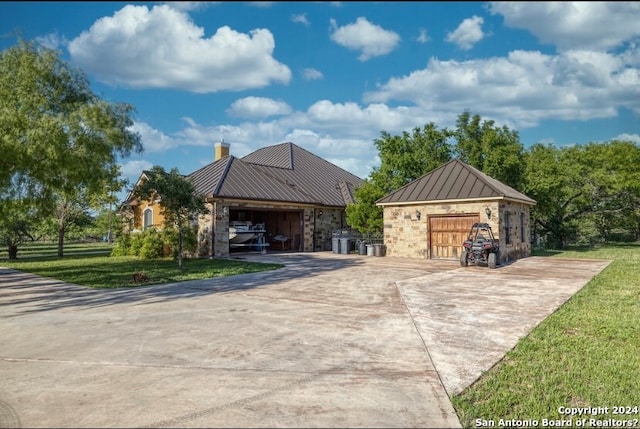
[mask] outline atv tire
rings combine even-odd
[[[497,261],[497,257],[496,253],[490,253],[488,256],[488,267],[491,269],[495,269],[496,267]]]
[[[463,250],[460,257],[460,265],[463,267],[467,267],[468,265],[468,252],[467,250]]]

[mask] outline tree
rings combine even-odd
[[[366,234],[378,234],[382,232],[383,228],[383,219],[382,210],[376,205],[376,201],[385,196],[385,194],[381,188],[377,186],[368,178],[364,183],[357,188],[355,192],[356,203],[348,204],[345,210],[348,224],[355,229]]]
[[[448,141],[452,133],[446,129],[439,130],[434,123],[430,123],[421,128],[417,127],[413,129],[411,133],[405,131],[400,136],[393,136],[385,131],[381,132],[381,137],[373,141],[379,153],[381,165],[374,169],[366,182],[355,190],[355,197],[356,203],[348,205],[346,209],[347,222],[359,231],[369,233],[382,233],[383,223],[382,209],[375,204],[377,200],[389,193],[411,182],[427,172],[436,168],[451,159],[451,153],[452,149]]]
[[[550,145],[534,144],[525,155],[524,192],[536,200],[537,204],[531,212],[538,234],[549,236],[551,247],[563,247],[570,243],[576,241],[580,232],[584,234],[588,227],[595,229],[601,241],[607,240],[613,228],[626,228],[633,232],[638,220],[638,208],[640,204],[640,173],[636,170],[640,162],[640,148],[630,142],[613,141],[606,143],[592,143],[560,148]]]
[[[184,229],[193,216],[208,213],[204,198],[196,193],[195,186],[174,168],[167,172],[160,166],[155,166],[150,170],[145,172],[146,179],[133,191],[136,197],[142,200],[147,200],[159,198],[162,213],[165,219],[166,226],[175,226],[178,230],[178,264],[181,271],[183,266],[183,249]]]
[[[480,115],[471,115],[467,110],[458,116],[456,129],[454,135],[457,140],[455,152],[460,159],[490,176],[516,189],[520,189],[522,182],[523,159],[524,149],[519,140],[519,134],[505,126],[497,127],[494,121],[490,120],[481,121]]]
[[[582,196],[582,190],[579,182],[580,178],[579,166],[568,153],[550,144],[546,145],[538,143],[531,146],[525,157],[526,161],[524,176],[524,193],[537,201],[532,210],[532,216],[536,235],[541,236],[549,235],[551,247],[562,247],[567,244],[573,233],[568,222],[577,216],[576,200]]]
[[[33,217],[28,205],[19,200],[9,200],[0,204],[0,244],[7,247],[9,259],[16,259],[18,252],[18,246],[28,239],[32,240],[34,239],[30,231],[32,228],[30,221]]]
[[[373,170],[370,179],[386,193],[393,191],[411,182],[429,171],[434,169],[447,162],[451,159],[452,149],[448,140],[453,134],[446,129],[439,130],[435,124],[429,123],[421,129],[417,127],[413,129],[411,134],[405,131],[400,136],[392,136],[386,131],[381,132],[381,138],[374,140],[382,164]]]
[[[626,229],[636,237],[639,224],[640,190],[640,172],[637,168],[640,164],[640,148],[634,142],[614,140],[606,143],[589,143],[583,147],[581,162],[588,167],[589,178],[587,191],[590,211],[601,241],[608,241],[614,229]]]
[[[18,45],[0,53],[0,150],[3,155],[0,159],[0,187],[5,189],[15,186],[18,177],[23,188],[27,190],[26,199],[42,216],[53,213],[60,199],[68,200],[80,189],[92,198],[104,192],[106,183],[112,183],[116,180],[118,156],[126,157],[133,151],[142,152],[140,136],[132,130],[134,108],[126,103],[108,103],[92,92],[89,82],[84,74],[61,60],[58,52],[43,47],[33,42],[20,41]]]

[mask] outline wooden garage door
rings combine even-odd
[[[431,248],[430,254],[432,259],[458,259],[462,248],[462,244],[466,238],[473,223],[479,222],[479,215],[476,214],[472,215],[461,215],[453,216],[431,217],[429,221],[429,240]]]

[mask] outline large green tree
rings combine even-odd
[[[516,189],[520,189],[522,184],[522,172],[524,168],[523,156],[524,148],[520,141],[518,132],[505,126],[498,127],[493,120],[483,120],[478,114],[472,116],[470,112],[466,111],[458,116],[454,133],[456,139],[455,154],[463,161],[492,177]]]
[[[640,200],[640,174],[637,168],[640,163],[640,147],[630,142],[613,141],[604,143],[591,143],[558,148],[552,145],[534,144],[526,154],[523,187],[526,194],[535,199],[537,203],[532,212],[535,230],[539,235],[548,237],[548,244],[552,247],[563,247],[570,243],[577,241],[579,234],[588,235],[588,228],[594,228],[599,240],[604,241],[609,238],[612,230],[616,228],[629,230],[635,234],[638,229]]]
[[[375,200],[394,191],[447,162],[454,156],[482,171],[492,177],[517,189],[521,189],[522,183],[523,160],[524,148],[520,142],[518,133],[505,126],[501,127],[496,126],[494,121],[484,120],[478,115],[465,111],[458,116],[455,129],[439,128],[432,122],[421,128],[417,127],[410,132],[404,132],[395,136],[383,131],[380,138],[374,141],[381,163],[379,167],[373,169],[366,183],[355,191],[356,203],[347,207],[347,220],[350,225],[361,231],[382,230],[382,208],[375,206]]]
[[[385,131],[381,132],[381,137],[373,141],[378,152],[381,162],[380,166],[374,169],[371,175],[372,180],[386,193],[397,189],[411,182],[429,171],[434,169],[447,162],[451,159],[452,149],[448,141],[453,133],[446,129],[439,129],[434,123],[430,123],[421,128],[415,127],[411,133],[405,131],[400,135],[394,136]]]
[[[21,202],[27,203],[42,216],[53,214],[61,199],[67,200],[81,189],[89,196],[104,194],[105,184],[116,181],[118,157],[126,157],[133,151],[142,152],[140,136],[132,130],[134,108],[129,104],[108,102],[95,95],[84,73],[62,60],[58,51],[45,48],[36,43],[19,40],[19,44],[0,52],[0,150],[3,155],[0,159],[0,188],[6,190],[14,186],[18,179],[26,191]],[[1,198],[11,198],[11,192],[3,192]]]
[[[448,129],[439,129],[434,123],[430,123],[421,128],[417,127],[413,129],[411,133],[405,131],[399,135],[395,136],[385,131],[381,132],[381,137],[374,141],[381,161],[380,166],[374,169],[365,183],[356,189],[355,194],[356,203],[348,205],[346,209],[346,216],[348,224],[361,232],[379,234],[383,230],[382,209],[374,203],[389,193],[409,183],[429,171],[438,167],[451,159],[452,149],[448,141],[452,134]]]
[[[161,210],[164,217],[166,226],[178,228],[178,265],[181,270],[183,266],[183,247],[184,231],[188,226],[189,222],[196,216],[200,214],[206,214],[208,210],[206,206],[204,197],[197,194],[194,184],[183,176],[174,168],[167,172],[163,167],[155,165],[151,170],[145,172],[146,179],[133,191],[140,200],[147,200],[159,198]]]

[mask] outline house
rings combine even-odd
[[[383,207],[384,239],[387,256],[435,259],[459,259],[462,245],[473,223],[485,222],[490,225],[501,246],[501,258],[505,261],[531,256],[530,210],[536,201],[458,159],[454,159],[433,170],[377,201],[377,205]]]
[[[273,145],[259,149],[241,158],[231,155],[229,143],[219,142],[215,144],[214,161],[186,176],[194,183],[197,193],[204,196],[210,213],[197,219],[198,257],[228,257],[232,251],[263,249],[268,246],[274,249],[308,252],[331,249],[332,235],[335,230],[347,228],[345,216],[346,205],[354,201],[354,190],[364,180],[290,142]],[[159,227],[162,221],[159,217],[158,202],[139,202],[130,194],[125,203],[130,209],[135,229],[142,229],[150,226]]]

